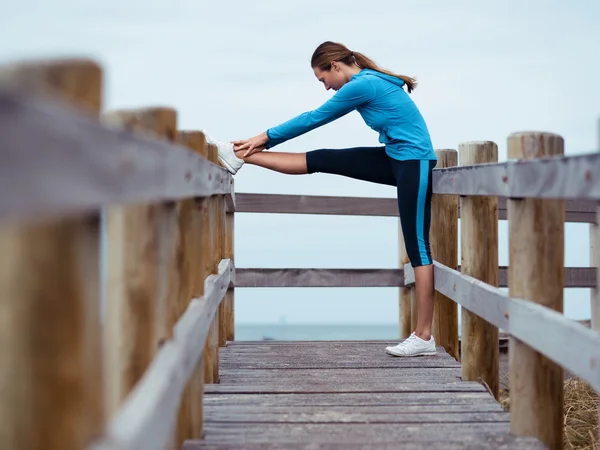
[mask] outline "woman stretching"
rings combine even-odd
[[[230,142],[217,141],[205,134],[208,142],[216,144],[219,150],[219,161],[234,175],[245,162],[286,174],[330,173],[371,182],[396,186],[399,212],[407,254],[414,269],[418,304],[418,324],[411,336],[395,346],[386,347],[386,353],[397,356],[432,355],[436,353],[435,341],[431,333],[434,303],[433,267],[429,239],[432,188],[431,176],[437,160],[427,127],[419,111],[408,94],[417,86],[413,78],[395,74],[380,68],[372,61],[360,53],[351,51],[342,44],[328,41],[319,45],[312,56],[311,63],[315,75],[327,90],[337,91],[332,98],[315,110],[304,113],[249,139]],[[379,142],[384,146],[341,149],[322,149],[301,153],[262,152],[339,118],[354,110],[360,113],[367,125],[379,133]]]

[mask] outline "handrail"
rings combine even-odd
[[[398,207],[396,198],[337,196],[305,195],[283,194],[242,193],[237,192],[237,213],[311,214],[320,215],[376,216],[383,217],[398,217]],[[588,200],[569,199],[565,200],[565,222],[596,223],[596,202]],[[501,196],[498,200],[498,220],[507,220],[507,198]],[[451,169],[433,169],[434,177],[445,177],[442,171]],[[459,204],[459,219],[461,214],[461,209]]]
[[[586,327],[549,308],[523,299],[510,297],[507,293],[495,287],[434,261],[435,289],[462,306],[497,327],[504,330],[508,334],[517,338],[586,381],[596,390],[600,392],[600,333]],[[411,265],[407,264],[404,268],[407,285],[414,285],[414,271]]]
[[[193,299],[176,324],[174,338],[164,343],[141,379],[110,422],[105,435],[88,447],[91,450],[122,450],[127,449],[162,450],[168,447],[169,441],[184,390],[197,364],[203,355],[204,347],[197,344],[206,341],[210,326],[231,282],[234,278],[234,269],[231,260],[221,260],[218,275],[209,275],[205,282],[205,293],[202,297]]]

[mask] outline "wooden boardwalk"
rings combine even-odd
[[[514,437],[510,433],[509,416],[480,383],[461,381],[461,365],[441,348],[435,357],[398,358],[385,354],[384,347],[392,343],[379,341],[287,342],[259,342],[234,342],[220,350],[220,384],[205,385],[204,408],[204,440],[185,442],[184,450],[235,449],[466,449],[538,449],[546,448],[535,439]]]

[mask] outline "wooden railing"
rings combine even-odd
[[[100,66],[88,59],[24,63],[6,68],[0,76],[0,448],[15,450],[92,450],[157,449],[178,448],[185,439],[202,438],[202,385],[218,381],[218,348],[233,338],[233,213],[235,206],[233,179],[216,161],[216,147],[207,145],[202,132],[177,130],[177,111],[166,107],[102,112],[103,72]],[[106,299],[105,318],[101,318],[101,291]]]
[[[237,269],[233,265],[233,212],[378,215],[397,216],[396,200],[242,194],[234,195],[232,177],[216,163],[215,147],[207,145],[201,132],[177,130],[176,110],[163,108],[102,112],[103,72],[94,61],[68,60],[14,66],[0,74],[0,253],[0,448],[65,450],[86,448],[96,450],[177,448],[184,439],[202,438],[202,385],[218,381],[218,348],[233,338],[233,286],[395,286],[400,288],[400,335],[405,338],[415,326],[415,298],[412,272],[400,238],[400,269]],[[598,258],[597,203],[600,198],[600,155],[562,157],[563,140],[554,134],[532,133],[509,136],[509,162],[497,163],[497,146],[490,142],[461,143],[458,150],[438,150],[439,165],[435,171],[431,239],[435,265],[436,303],[433,334],[449,353],[458,358],[458,303],[463,307],[462,344],[463,379],[483,381],[498,396],[498,328],[510,333],[511,428],[515,434],[538,436],[552,448],[560,448],[562,423],[562,367],[600,389],[600,339],[597,333],[563,317],[563,287],[591,287],[593,324],[597,326],[600,307],[596,269]],[[592,223],[592,267],[564,268],[564,221]],[[498,268],[497,224],[501,218],[510,221],[510,265]],[[461,221],[462,262],[458,265],[458,217]],[[103,320],[101,316],[100,291],[104,292],[107,303]],[[105,276],[99,265],[104,256]],[[497,289],[507,285],[508,295]],[[103,241],[102,218],[107,232]]]

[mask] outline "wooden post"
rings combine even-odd
[[[225,342],[234,340],[235,336],[234,303],[234,288],[230,287],[227,291],[224,300],[224,325],[225,323],[224,336]],[[225,223],[224,250],[223,257],[225,259],[231,259],[232,263],[234,262],[234,211],[226,212]],[[234,190],[233,179],[231,181],[231,189]]]
[[[433,259],[446,266],[456,270],[458,265],[458,197],[454,195],[433,194],[432,201],[430,240]],[[452,356],[458,360],[459,356],[458,337],[458,306],[452,300],[436,291],[432,333],[436,341],[436,345],[442,346]],[[458,152],[453,149],[435,150],[438,160],[436,169],[456,166],[458,162]]]
[[[415,297],[414,292],[414,285],[405,287],[403,286],[400,287],[399,309],[400,329],[399,327],[400,339],[405,339],[409,337],[412,331],[414,331],[416,327],[416,319],[414,324],[412,321],[412,302]],[[410,263],[406,250],[404,238],[401,225],[401,219],[398,220],[399,246],[399,258],[400,268],[403,269],[405,264]]]
[[[498,288],[499,276],[498,247],[498,198],[493,196],[467,196],[460,198],[461,204],[461,272]],[[462,307],[462,326],[461,351],[462,379],[468,381],[482,381],[486,383],[497,400],[499,392],[499,361],[498,328],[466,309]],[[498,149],[496,143],[489,142],[468,142],[459,145],[459,154],[461,166],[498,162]]]
[[[564,227],[565,213],[564,200],[526,198],[521,200],[512,198],[508,200],[509,238],[509,293],[511,297],[523,298],[563,313],[564,263]],[[561,367],[511,335],[509,343],[509,383],[511,403],[511,430],[514,435],[539,437],[549,449],[563,449],[563,371]],[[533,159],[564,154],[564,142],[562,137],[553,134],[528,132],[511,134],[508,138],[508,158],[521,159]]]
[[[590,241],[590,267],[600,267],[600,254],[598,250],[600,247],[600,227],[598,224],[598,220],[600,220],[600,215],[597,218],[597,223],[590,224],[590,233],[589,237]],[[592,328],[600,332],[600,287],[597,286],[590,289],[591,324]],[[597,276],[597,283],[600,283],[600,276]]]
[[[217,196],[211,196],[203,206],[205,207],[205,217],[207,225],[206,229],[210,231],[205,234],[205,245],[210,249],[206,258],[204,261],[207,274],[213,274],[218,272],[218,264],[221,254],[221,231],[219,228],[218,201]],[[209,333],[205,344],[204,373],[204,382],[210,384],[219,382],[219,357],[218,352],[221,308],[219,308],[211,325]],[[216,164],[218,160],[218,155],[216,145],[207,144],[208,152],[208,160]]]
[[[179,244],[176,203],[160,203],[117,206],[107,208],[107,287],[105,336],[105,349],[107,361],[107,408],[112,415],[144,373],[162,342],[172,336],[174,315],[171,310],[177,302],[178,289],[176,271],[176,252]],[[103,118],[104,123],[133,131],[144,132],[171,141],[177,140],[176,112],[168,108],[150,108],[142,110],[118,111],[105,114]]]
[[[0,224],[0,361],[0,448],[15,450],[80,450],[101,431],[104,424],[99,284],[100,212],[38,222],[13,225]],[[102,97],[102,69],[95,62],[84,60],[66,60],[19,66],[1,76],[2,84],[37,95],[50,96],[79,108],[82,113],[98,116]],[[43,153],[44,147],[31,150]]]
[[[600,255],[599,251],[600,245],[600,215],[598,215],[595,223],[590,224],[590,267],[600,267]],[[591,323],[591,327],[600,332],[600,286],[590,289]],[[597,148],[600,152],[600,119],[598,119],[597,128]],[[600,283],[600,271],[597,277],[597,283]]]

